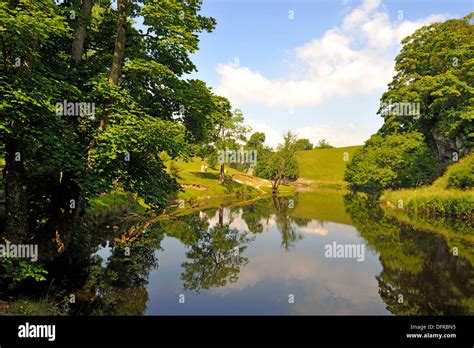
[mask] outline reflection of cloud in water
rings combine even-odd
[[[271,214],[269,218],[268,219],[264,218],[260,219],[260,224],[263,226],[264,230],[267,230],[277,225],[276,224],[275,214]]]
[[[249,231],[248,227],[245,221],[241,218],[242,214],[241,208],[237,213],[236,211],[232,212],[228,209],[224,209],[223,216],[223,220],[224,224],[229,224],[227,223],[231,222],[229,227],[238,229],[242,231]],[[213,216],[208,218],[209,227],[211,228],[219,224],[219,209]],[[200,217],[204,219],[208,215],[200,213]]]
[[[339,260],[335,262],[324,258],[322,248],[319,255],[316,249],[313,254],[306,252],[284,254],[266,251],[259,255],[250,256],[248,265],[241,270],[238,281],[221,288],[215,288],[210,291],[224,296],[239,291],[252,291],[251,287],[258,286],[268,287],[269,295],[275,291],[274,285],[278,283],[284,283],[284,296],[291,293],[295,295],[295,304],[288,304],[295,314],[350,314],[355,312],[364,313],[376,313],[380,314],[387,313],[378,294],[378,284],[372,272],[363,267],[359,267],[351,260]],[[283,303],[288,300],[285,296]]]
[[[377,254],[366,255],[366,261],[357,265],[355,260],[343,260],[325,259],[324,254],[324,244],[327,236],[335,233],[335,238],[352,243],[354,238],[358,239],[357,233],[353,227],[312,220],[305,226],[295,226],[296,232],[319,236],[311,240],[315,243],[310,250],[295,249],[288,253],[277,250],[268,250],[268,239],[281,238],[277,226],[276,217],[273,213],[269,218],[259,220],[266,232],[257,239],[256,244],[251,245],[253,252],[244,254],[249,260],[249,264],[241,268],[237,282],[229,283],[225,286],[209,289],[212,293],[222,296],[232,296],[241,292],[248,296],[258,295],[262,290],[269,295],[264,301],[273,301],[275,306],[282,307],[283,312],[298,314],[350,314],[354,313],[383,314],[388,313],[378,294],[378,284],[374,276],[380,272],[380,264],[377,260]],[[242,210],[230,214],[230,210],[224,209],[224,224],[232,220],[231,227],[244,231],[248,231],[248,226],[242,218]],[[219,223],[219,211],[208,220],[212,227]],[[295,304],[287,304],[288,294],[295,294]],[[257,243],[262,238],[262,244]]]
[[[235,228],[241,231],[249,231],[248,225],[247,225],[245,221],[239,218],[237,218],[230,224],[230,228]]]
[[[307,226],[303,227],[298,227],[298,230],[302,232],[310,234],[314,234],[324,236],[328,234],[329,233],[328,229],[321,225],[321,223],[315,221],[311,221]]]

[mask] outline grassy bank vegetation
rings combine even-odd
[[[393,191],[387,191],[381,197],[381,201],[393,207],[400,209],[409,210],[419,214],[430,216],[449,216],[472,220],[474,211],[474,152],[459,161],[449,166],[443,175],[435,181],[432,185],[416,189],[408,189]]]
[[[297,151],[296,154],[300,170],[300,176],[302,183],[306,180],[310,181],[311,185],[325,187],[345,187],[346,184],[343,178],[347,163],[352,159],[354,152],[362,146],[351,146],[349,147],[318,149],[302,151]]]

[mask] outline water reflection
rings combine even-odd
[[[372,248],[379,253],[383,270],[377,277],[380,295],[391,313],[399,315],[427,315],[470,314],[474,313],[474,269],[464,253],[473,247],[469,234],[463,242],[464,247],[461,254],[450,248],[443,237],[437,234],[417,231],[414,227],[407,224],[398,224],[386,217],[381,209],[373,204],[370,200],[354,196],[346,196],[346,208],[352,219],[354,225]],[[472,226],[466,224],[464,228],[472,230]]]
[[[228,282],[233,283],[237,281],[240,268],[248,263],[248,259],[242,256],[242,254],[252,240],[247,231],[229,227],[231,222],[224,223],[224,207],[220,207],[218,211],[219,220],[217,224],[211,227],[209,221],[205,218],[198,215],[192,215],[182,218],[180,222],[184,227],[182,243],[187,247],[186,255],[186,260],[180,265],[183,269],[181,276],[184,290],[193,290],[208,289],[212,287],[216,287],[225,286]],[[167,232],[172,236],[172,226],[168,226]]]
[[[68,314],[83,315],[198,314],[393,314],[399,315],[448,314],[474,314],[473,234],[471,225],[457,222],[431,222],[425,219],[405,220],[381,209],[376,203],[365,197],[322,191],[301,193],[286,197],[272,197],[230,207],[220,207],[166,220],[144,221],[138,217],[101,225],[84,239],[75,241],[61,257],[47,265],[58,301],[72,293],[77,301],[69,306]],[[324,253],[325,245],[333,243],[365,245],[365,257],[363,263],[352,259],[327,259]],[[8,294],[10,298],[29,296],[40,291],[51,291],[50,287],[31,289],[26,285]]]

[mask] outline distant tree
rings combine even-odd
[[[258,149],[262,147],[264,142],[266,138],[265,133],[261,132],[256,132],[252,134],[246,144],[246,148],[251,149]]]
[[[323,139],[319,141],[317,146],[314,147],[320,149],[329,148],[333,148],[333,146],[329,144],[329,142],[327,140]]]
[[[211,137],[215,151],[216,152],[221,154],[228,150],[239,150],[241,146],[238,142],[245,142],[246,140],[245,134],[247,134],[251,129],[243,124],[244,117],[240,109],[231,110],[231,104],[226,98],[219,96],[215,96],[214,101],[216,107],[215,110],[214,117],[216,126]],[[222,184],[225,179],[225,161],[220,161],[220,172],[219,179]],[[209,157],[216,156],[216,153],[215,153]],[[217,154],[217,158],[222,157]]]
[[[298,139],[295,144],[297,152],[298,151],[307,150],[312,150],[313,148],[313,144],[308,140],[310,139]]]
[[[272,189],[273,193],[276,193],[281,183],[287,180],[295,180],[298,176],[298,165],[295,154],[296,152],[296,136],[293,132],[289,131],[284,135],[284,139],[283,143],[279,145],[276,152],[266,149],[258,161],[256,169],[256,175],[266,179],[272,180]]]

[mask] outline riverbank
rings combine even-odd
[[[401,223],[409,225],[416,230],[419,231],[441,235],[448,245],[452,253],[458,255],[466,257],[470,262],[474,264],[474,230],[473,221],[467,221],[459,219],[443,217],[432,217],[420,216],[399,210],[392,209],[385,205],[381,205],[386,217],[392,218]]]
[[[383,194],[380,199],[383,204],[393,209],[404,210],[412,212],[416,214],[431,217],[441,216],[457,218],[472,221],[474,214],[474,190],[472,186],[474,178],[474,154],[470,154],[458,162],[449,166],[444,175],[437,179],[432,185],[416,189],[408,189],[393,191],[388,191]]]

